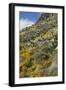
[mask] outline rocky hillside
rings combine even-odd
[[[57,62],[57,49],[58,43],[57,38],[58,40],[57,35],[58,28],[57,25],[57,14],[53,13],[55,14],[51,13],[53,14],[49,13],[51,14],[47,13],[42,13],[40,17],[37,22],[33,25],[24,29],[21,31],[20,32],[20,44],[19,48],[20,52],[20,68],[19,66],[20,71],[19,73],[20,77],[19,75],[20,78],[25,77],[37,77],[56,76],[58,74],[57,69],[58,69]]]

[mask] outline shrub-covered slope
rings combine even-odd
[[[57,14],[48,14],[50,13],[43,14],[43,12],[37,22],[33,25],[24,29],[21,31],[20,32],[20,44],[19,49],[20,53],[19,56],[20,54],[19,68],[20,72],[19,73],[20,77],[19,75],[20,78],[27,77],[37,77],[52,76],[56,76],[58,74],[57,69],[58,69],[57,62],[57,51],[58,47],[57,49],[58,44],[57,31],[58,31],[57,22]]]

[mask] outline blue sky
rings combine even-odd
[[[35,24],[36,20],[37,21],[41,14],[38,12],[21,12],[19,13],[20,25],[20,30],[21,30],[26,27],[28,27],[34,24]]]

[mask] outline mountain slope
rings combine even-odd
[[[57,48],[57,30],[58,32],[57,27],[57,14],[42,13],[40,17],[37,22],[33,25],[24,29],[21,31],[20,32],[20,75],[21,79],[23,77],[35,77],[50,76],[56,76],[57,74],[57,51],[56,46]],[[56,65],[54,65],[56,67],[53,67],[53,63],[54,64],[56,64]]]

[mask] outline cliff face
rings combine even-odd
[[[37,23],[43,20],[45,20],[50,17],[52,16],[56,16],[57,18],[57,14],[55,13],[42,13],[40,17],[37,22]]]
[[[58,69],[57,62],[57,49],[56,49],[58,45],[57,30],[58,32],[57,28],[58,30],[57,25],[57,14],[42,13],[40,17],[36,23],[36,24],[33,25],[29,27],[24,29],[25,30],[20,31],[20,43],[19,41],[20,45],[19,49],[20,53],[20,78],[25,77],[37,77],[52,76],[56,76],[58,74],[57,69]]]

